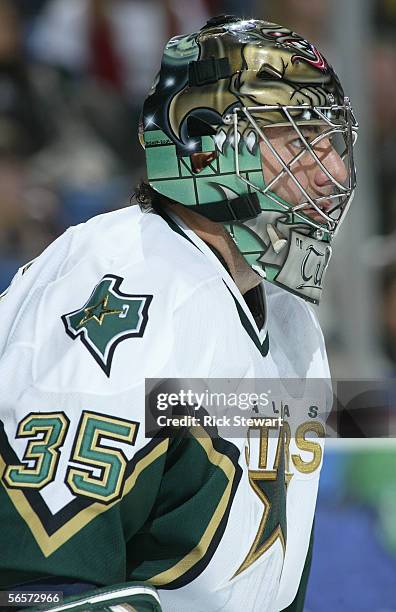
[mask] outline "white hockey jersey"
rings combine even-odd
[[[260,331],[235,283],[210,248],[177,218],[144,213],[136,206],[93,218],[89,223],[71,228],[17,275],[0,302],[0,521],[9,526],[0,535],[0,586],[4,588],[53,576],[105,586],[130,581],[146,582],[158,587],[164,612],[275,611],[288,607],[297,593],[309,545],[323,450],[325,396],[311,399],[273,395],[265,416],[285,415],[285,425],[277,431],[263,425],[246,428],[245,434],[229,438],[213,437],[202,427],[191,427],[186,436],[145,438],[145,379],[226,379],[230,380],[329,379],[329,371],[321,332],[311,308],[300,299],[265,282],[267,325]]]

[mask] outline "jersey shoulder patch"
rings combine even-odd
[[[146,294],[129,294],[122,292],[120,288],[124,278],[107,273],[94,288],[89,298],[81,308],[61,316],[67,334],[74,340],[79,338],[109,378],[114,351],[117,345],[128,338],[137,337],[142,337],[145,331],[148,320],[148,312],[153,296]]]

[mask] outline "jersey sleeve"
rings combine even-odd
[[[152,536],[145,543],[146,564],[150,565],[153,542],[161,542],[160,558],[182,518],[187,520],[183,510],[172,513],[172,505],[179,508],[190,497],[192,506],[206,517],[196,530],[202,534],[208,526],[206,520],[220,499],[224,499],[215,532],[219,533],[231,503],[231,490],[238,482],[237,451],[230,445],[231,457],[211,447],[209,439],[198,440],[196,436],[180,441],[145,438],[144,417],[144,374],[162,377],[207,376],[223,367],[231,346],[219,311],[206,304],[208,292],[216,296],[214,280],[198,285],[167,315],[164,302],[154,296],[152,309],[148,311],[147,333],[120,343],[116,350],[109,378],[80,338],[69,338],[62,323],[63,314],[68,312],[66,302],[84,303],[79,292],[87,291],[80,279],[75,277],[76,299],[61,279],[44,286],[43,295],[36,291],[30,305],[24,304],[24,316],[8,337],[1,362],[2,384],[0,436],[0,518],[10,527],[0,533],[0,574],[2,588],[48,576],[63,577],[93,584],[115,584],[148,572],[145,564],[138,570],[138,547],[131,545],[154,516]],[[119,304],[107,309],[123,314],[127,309],[130,290],[121,285]],[[180,542],[169,564],[191,552],[191,540]],[[107,331],[93,317],[100,319],[103,309],[101,305],[92,312],[93,330]],[[76,328],[91,312],[86,305],[76,319]],[[4,302],[13,318],[11,297]],[[205,510],[201,501],[214,500]],[[238,362],[233,371],[243,371]],[[194,477],[187,474],[196,465]],[[158,574],[166,571],[165,567],[152,573]],[[101,345],[97,334],[95,347]],[[24,541],[23,549],[17,544]]]

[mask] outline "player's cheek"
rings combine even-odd
[[[296,184],[290,177],[285,177],[284,182],[285,186],[281,191],[285,193],[280,194],[286,199],[288,203],[292,205],[296,205],[302,202],[304,198],[301,190]]]
[[[260,143],[261,157],[261,162],[264,179],[266,184],[267,184],[276,176],[282,171],[282,164],[278,160],[275,155],[264,141]],[[281,152],[277,150],[277,152],[281,157],[283,159]]]

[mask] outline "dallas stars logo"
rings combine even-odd
[[[287,526],[286,521],[286,501],[287,487],[292,475],[285,472],[285,439],[281,428],[275,462],[273,470],[249,470],[248,474],[249,482],[253,490],[263,504],[263,514],[253,543],[246,557],[232,578],[243,572],[256,561],[279,539],[284,552],[286,547]]]
[[[79,309],[70,313],[63,315],[62,319],[67,333],[73,340],[79,338],[95,359],[107,376],[110,376],[111,365],[115,349],[118,343],[130,337],[142,337],[148,321],[148,311],[153,295],[135,295],[123,293],[120,289],[123,278],[108,274],[104,277],[94,289],[88,301]]]

